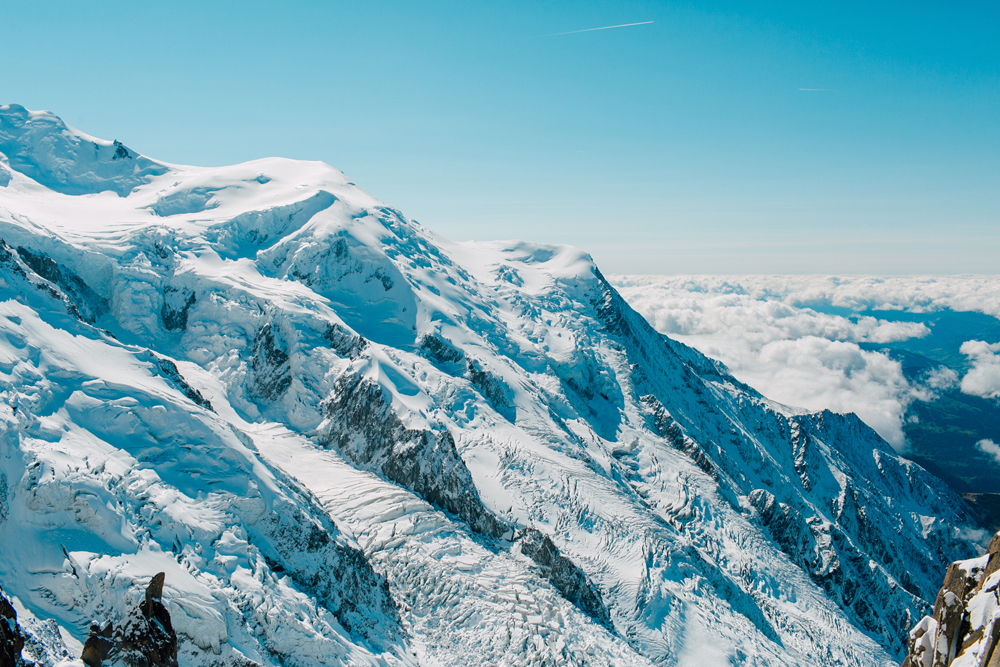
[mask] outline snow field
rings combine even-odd
[[[20,128],[21,110],[1,108],[0,147],[17,166],[0,193],[0,235],[8,244],[0,263],[0,385],[7,399],[0,462],[9,492],[0,553],[0,580],[31,608],[81,637],[91,617],[112,618],[133,603],[154,571],[167,571],[167,604],[182,628],[184,665],[202,665],[246,657],[262,664],[889,665],[905,643],[902,633],[936,593],[941,565],[976,551],[961,535],[971,520],[959,499],[853,418],[778,406],[730,377],[724,366],[654,332],[611,288],[586,254],[569,247],[510,242],[452,243],[405,219],[323,164],[273,159],[214,169],[118,161],[92,178],[57,166],[100,143],[66,128],[67,140],[39,141],[55,118],[37,114],[41,136]],[[598,595],[611,620],[607,628],[560,593],[551,575],[520,551],[528,529],[546,536]],[[353,399],[368,401],[368,416],[350,411]]]

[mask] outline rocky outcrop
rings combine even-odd
[[[521,553],[533,560],[539,567],[541,573],[564,597],[605,627],[614,633],[614,629],[609,612],[596,588],[582,570],[568,558],[562,555],[549,537],[536,529],[528,528],[523,531],[520,542]]]
[[[149,355],[159,368],[162,374],[179,390],[188,398],[200,406],[209,410],[214,410],[210,402],[197,390],[190,386],[180,373],[173,361],[151,352],[150,351]]]
[[[52,667],[73,658],[64,641],[58,624],[53,619],[43,620],[36,618],[29,612],[19,620],[13,604],[0,589],[0,667]]]
[[[480,393],[500,415],[512,423],[516,420],[516,409],[512,402],[511,397],[513,393],[507,384],[497,375],[483,368],[480,362],[469,359],[468,364],[467,377]]]
[[[163,305],[161,309],[161,317],[166,331],[182,331],[187,329],[188,316],[191,309],[197,301],[196,294],[188,290],[175,288],[168,285],[163,288]]]
[[[460,517],[476,532],[498,538],[510,528],[483,505],[469,471],[459,455],[451,432],[406,428],[395,414],[378,384],[353,374],[346,374],[337,381],[334,391],[325,406],[326,421],[320,431],[321,441],[326,445],[333,446],[354,463],[378,472],[390,480],[416,493],[432,504]]]
[[[454,346],[450,341],[438,335],[432,334],[424,336],[419,343],[418,348],[421,354],[435,363],[441,365],[457,364],[461,362],[465,359],[465,354]]]
[[[909,633],[908,654],[901,667],[997,667],[1000,663],[1000,651],[997,646],[1000,635],[1000,532],[992,538],[985,556],[954,563],[948,568],[943,585],[937,597],[932,615],[924,617]]]
[[[251,393],[254,397],[266,402],[276,401],[291,385],[291,377],[288,354],[284,348],[285,344],[277,327],[268,322],[258,331],[253,344],[253,352],[249,364],[252,371],[250,386]]]
[[[351,332],[339,325],[330,323],[325,332],[325,337],[329,342],[331,347],[336,353],[342,357],[353,359],[358,357],[361,353],[368,345],[368,341],[363,337]]]
[[[99,317],[110,309],[106,299],[98,294],[74,272],[65,266],[61,265],[42,252],[33,251],[23,246],[18,246],[17,253],[25,264],[39,276],[60,288],[70,302],[74,305],[82,319],[91,324],[95,323]]]
[[[0,590],[0,667],[17,667],[20,663],[24,640],[17,622],[17,614],[10,602]]]
[[[108,624],[103,628],[95,624],[91,626],[90,634],[84,646],[81,659],[89,667],[101,667],[104,662],[122,663],[127,667],[177,667],[177,636],[173,629],[169,613],[161,601],[165,575],[161,572],[154,576],[147,587],[144,600],[136,606],[118,627]]]

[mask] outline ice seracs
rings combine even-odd
[[[737,665],[887,665],[907,653],[906,632],[928,608],[947,562],[976,555],[968,508],[937,479],[899,456],[858,418],[779,407],[732,378],[723,366],[657,333],[621,299],[584,252],[517,242],[453,243],[410,221],[324,164],[271,159],[220,168],[197,168],[102,152],[108,146],[62,125],[53,115],[0,106],[0,135],[11,178],[0,191],[0,389],[5,395],[0,436],[0,583],[40,617],[53,619],[79,640],[93,618],[120,620],[159,571],[183,664],[332,664],[675,665],[700,655]]]

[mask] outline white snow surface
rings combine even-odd
[[[54,115],[10,105],[0,111],[0,462],[0,585],[29,611],[83,642],[91,620],[115,620],[135,604],[153,573],[166,572],[165,602],[181,641],[180,664],[341,665],[889,665],[905,654],[907,629],[929,609],[947,563],[979,553],[964,537],[972,521],[961,500],[853,417],[796,410],[770,402],[700,354],[653,331],[606,283],[588,255],[570,247],[511,242],[453,243],[412,222],[322,163],[267,159],[217,169],[167,165],[68,128]],[[523,550],[528,528],[544,533],[596,592],[609,620],[565,590]]]

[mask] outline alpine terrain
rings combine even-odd
[[[774,403],[731,377],[724,366],[654,331],[611,287],[587,254],[570,247],[512,242],[454,243],[407,219],[323,163],[266,159],[218,169],[168,165],[66,126],[56,115],[0,106],[0,610],[0,637],[23,664],[51,665],[84,656],[87,664],[314,665],[890,665],[908,655],[908,631],[931,609],[947,564],[981,555],[983,535],[965,503],[932,475],[902,457],[854,415],[806,412]]]

